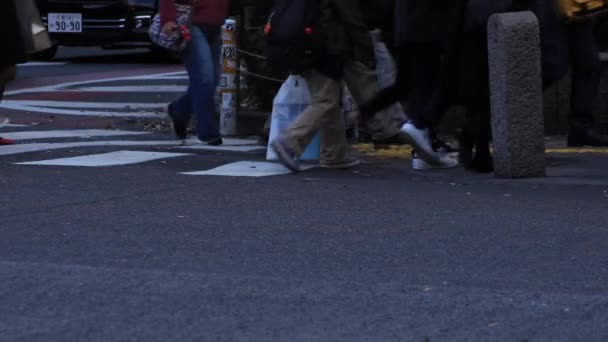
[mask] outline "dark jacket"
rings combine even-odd
[[[546,85],[551,84],[561,79],[567,74],[569,67],[569,53],[568,30],[568,25],[558,17],[553,9],[552,0],[533,0],[531,3],[531,8],[539,20],[541,32],[541,39],[543,75],[543,80]],[[588,23],[588,30],[592,30],[591,23]],[[580,23],[576,25],[585,25],[585,23]]]
[[[375,67],[375,57],[373,45],[369,32],[369,28],[365,21],[360,7],[358,1],[348,0],[321,0],[321,15],[320,22],[326,35],[325,46],[325,56],[317,67],[320,72],[331,78],[337,79],[341,77],[344,63],[347,60],[354,60],[365,64],[371,67]]]
[[[414,43],[443,42],[448,40],[463,12],[465,0],[396,0],[395,7],[395,42],[397,46]]]
[[[17,20],[16,11],[14,4],[14,1],[22,1],[20,0],[0,0],[0,44],[3,50],[0,54],[0,66],[17,64],[25,61],[26,57],[26,54],[22,38],[21,39],[19,25]]]
[[[347,0],[322,0],[321,4],[322,15],[327,35],[327,53],[330,55],[338,55],[347,59],[351,59],[365,63],[369,63],[373,64],[374,58],[374,51],[372,42],[369,33],[369,29],[366,24],[361,10],[357,1]]]
[[[360,0],[361,11],[364,13],[364,18],[368,27],[371,29],[379,29],[382,31],[384,40],[387,45],[392,48],[394,39],[394,20],[395,0]]]

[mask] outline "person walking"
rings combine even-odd
[[[594,23],[593,19],[573,22],[567,22],[559,17],[553,9],[553,0],[528,0],[531,4],[531,8],[539,19],[541,30],[542,60],[543,70],[543,83],[546,87],[563,78],[571,67],[572,73],[571,104],[569,116],[569,131],[567,143],[569,147],[596,146],[608,146],[608,137],[599,134],[595,127],[594,110],[599,91],[601,68],[598,49],[593,30]]]
[[[450,39],[458,29],[466,4],[463,0],[446,1],[430,0],[425,1],[409,0],[395,0],[394,9],[394,42],[392,48],[396,60],[398,73],[394,85],[385,89],[375,97],[361,106],[362,121],[369,121],[378,110],[382,110],[400,100],[408,99],[408,113],[410,120],[403,125],[401,129],[406,138],[415,148],[415,157],[424,160],[429,167],[452,167],[457,165],[447,154],[437,153],[432,143],[433,131],[438,122],[441,109],[439,107],[443,72],[445,68],[444,57]]]
[[[321,0],[319,5],[321,10],[320,27],[325,27],[324,56],[312,69],[302,72],[309,88],[312,100],[310,106],[300,114],[290,127],[271,143],[281,162],[288,168],[294,171],[299,171],[298,156],[302,154],[316,132],[320,131],[321,145],[320,166],[324,168],[348,168],[358,165],[359,161],[349,155],[344,126],[344,119],[340,110],[341,86],[343,80],[357,104],[361,104],[370,99],[379,92],[378,80],[375,71],[375,53],[371,38],[358,1],[346,0]],[[376,115],[373,122],[365,124],[372,135],[389,137],[399,133],[398,127],[391,127],[395,124],[385,115]]]
[[[21,63],[26,61],[26,49],[22,38],[20,34],[20,27],[15,6],[14,0],[4,0],[0,2],[0,31],[3,35],[0,35],[0,44],[3,48],[3,51],[0,55],[0,102],[2,99],[6,84],[15,77],[16,68],[16,64]],[[14,143],[12,140],[0,137],[0,145],[9,145]]]
[[[161,20],[163,25],[163,31],[170,32],[178,29],[175,20],[176,13],[175,4],[191,5],[193,9],[192,16],[191,41],[183,51],[181,57],[188,73],[190,83],[186,93],[168,106],[168,113],[173,123],[174,130],[178,139],[185,140],[187,136],[187,128],[192,114],[195,114],[197,121],[197,136],[200,143],[216,146],[223,143],[219,130],[219,124],[215,112],[215,94],[219,79],[219,64],[222,42],[221,38],[222,26],[229,13],[231,0],[160,0],[160,7]]]

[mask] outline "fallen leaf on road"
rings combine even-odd
[[[492,322],[489,322],[488,326],[491,327],[495,327],[499,324],[495,321],[490,321]]]

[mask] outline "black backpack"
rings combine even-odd
[[[322,56],[325,42],[322,25],[319,24],[321,14],[319,0],[275,0],[271,14],[264,30],[266,41],[265,53],[269,67],[279,71],[297,74],[312,69]]]

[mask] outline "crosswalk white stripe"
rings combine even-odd
[[[65,65],[69,64],[66,62],[28,62],[26,63],[18,64],[18,67],[23,67],[42,66],[58,66]]]
[[[209,170],[204,171],[188,172],[182,173],[183,175],[200,176],[218,176],[241,177],[262,177],[283,175],[292,173],[292,172],[279,163],[244,161],[231,163]],[[314,168],[314,166],[308,165],[303,166],[303,170]]]
[[[32,93],[51,92],[71,87],[80,86],[88,84],[94,84],[106,82],[123,81],[128,80],[149,79],[153,77],[172,76],[183,74],[183,70],[178,72],[161,73],[142,76],[136,76],[118,77],[94,80],[80,81],[60,83],[55,85],[45,86],[30,88],[21,89],[10,91],[5,92],[4,95],[9,96],[28,93]]]
[[[119,102],[121,103],[107,102],[86,102],[64,101],[55,101],[33,100],[7,100],[0,103],[0,105],[11,105],[30,106],[41,107],[64,108],[90,108],[88,109],[96,108],[119,109],[137,109],[141,108],[146,109],[163,109],[168,104],[164,103],[127,103]]]
[[[4,104],[0,103],[0,108],[10,109],[29,112],[62,115],[85,116],[112,117],[135,117],[148,118],[161,117],[165,114],[161,112],[120,112],[98,111],[75,110],[44,107],[31,106],[15,104]]]
[[[10,129],[10,127],[14,128],[21,127],[27,127],[27,125],[15,124],[2,124],[1,123],[0,128],[9,127]]]
[[[234,138],[223,138],[223,146],[242,146],[249,145],[247,146],[256,145],[257,148],[262,146],[257,145],[257,141],[252,139]],[[185,148],[189,148],[196,149],[201,147],[204,148],[208,146],[203,144],[199,143],[197,138],[189,138],[182,147]]]
[[[97,167],[129,165],[147,162],[155,160],[180,157],[192,155],[193,154],[179,153],[153,152],[139,151],[117,151],[107,153],[88,155],[75,157],[36,161],[16,163],[14,164],[23,165],[38,165],[61,166]]]
[[[177,71],[179,72],[175,72],[156,74],[147,75],[135,76],[129,77],[129,80],[146,80],[161,79],[175,77],[187,77],[187,72],[185,71]]]
[[[189,78],[186,74],[185,76],[167,76],[154,78],[146,79],[149,80],[189,80]]]
[[[14,140],[50,139],[57,138],[72,138],[77,137],[81,138],[100,137],[126,136],[151,134],[147,132],[141,132],[110,130],[98,130],[92,129],[90,130],[50,130],[46,131],[42,130],[38,131],[31,131],[3,133],[3,137]]]
[[[179,146],[180,149],[198,150],[215,151],[243,152],[251,152],[260,151],[266,148],[265,147],[259,146],[229,146],[225,145],[219,146],[200,145],[198,146]]]
[[[241,152],[245,153],[259,151],[265,148],[261,146],[230,145],[216,146],[201,145],[199,146],[180,146],[181,141],[170,140],[152,141],[120,141],[114,140],[112,141],[96,141],[80,142],[58,143],[35,143],[8,145],[0,148],[0,156],[5,155],[14,155],[26,153],[43,151],[85,147],[123,147],[134,146],[143,147],[166,146],[179,150],[194,150],[224,152]]]
[[[82,142],[60,143],[42,143],[20,144],[4,146],[0,149],[0,155],[13,155],[25,153],[52,150],[86,147],[112,147],[139,146],[143,147],[162,146],[177,146],[178,142],[174,141],[168,141],[164,140],[162,141],[102,141]]]
[[[140,93],[151,92],[184,92],[187,90],[187,86],[178,86],[174,85],[162,86],[118,86],[96,87],[80,87],[76,89],[66,89],[66,91],[98,92],[136,92]]]

